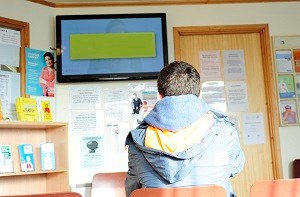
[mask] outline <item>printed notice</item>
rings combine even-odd
[[[71,123],[70,121],[71,131],[73,133],[89,134],[96,133],[104,133],[104,112],[101,110],[72,110],[71,112],[70,110]]]
[[[200,72],[201,80],[204,81],[217,81],[221,80],[221,74],[220,69],[221,65],[220,56],[220,51],[202,51],[199,53],[200,67]]]
[[[103,137],[101,136],[93,136],[91,137],[85,137],[81,138],[81,167],[84,168],[98,168],[104,164],[104,160],[103,153],[104,153],[103,148]]]
[[[0,64],[9,66],[18,67],[19,67],[20,57],[20,31],[16,30],[9,29],[0,27]]]
[[[4,28],[1,28],[0,26],[0,42],[1,44],[12,45],[20,47],[20,31]]]
[[[245,68],[244,51],[242,50],[224,50],[223,52],[224,70],[224,76],[226,80],[245,80]]]
[[[129,125],[128,123],[118,123],[114,124],[110,124],[106,125],[105,132],[105,138],[107,151],[111,156],[114,155],[121,155],[121,156],[126,154],[125,145],[126,138],[130,130]]]
[[[277,50],[275,54],[276,58],[277,72],[281,72],[285,73],[289,72],[293,72],[292,58],[292,54],[290,50]]]
[[[104,101],[105,121],[108,122],[113,122],[128,121],[129,119],[129,115],[131,111],[131,108],[129,102],[127,98],[128,93],[127,93],[126,89],[123,89],[119,88],[121,89],[105,89],[104,92]]]
[[[263,114],[261,113],[252,113],[248,114],[244,114],[243,117],[244,136],[244,143],[247,144],[264,144],[265,142],[265,134],[264,127]]]
[[[243,81],[239,82],[230,82],[226,83],[226,89],[227,99],[228,111],[231,112],[244,112],[248,111],[248,104],[247,87],[245,82]]]
[[[74,86],[72,88],[71,86],[69,90],[70,96],[70,109],[101,109],[101,92],[99,87],[87,86],[83,87],[83,86],[78,87]]]
[[[4,119],[16,120],[16,111],[15,104],[16,98],[20,97],[20,73],[10,72],[4,71],[0,71],[0,98],[2,102],[2,106],[3,114]]]
[[[227,108],[226,110],[225,93],[224,82],[222,81],[209,81],[202,83],[201,88],[202,89],[201,94],[201,98],[210,105],[213,109],[218,110],[224,112],[226,112]]]

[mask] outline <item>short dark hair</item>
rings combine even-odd
[[[175,96],[191,94],[198,96],[200,95],[200,75],[196,69],[193,66],[186,62],[182,61],[175,61],[167,65],[160,71],[157,82],[158,90],[158,91],[163,97],[168,96]]]

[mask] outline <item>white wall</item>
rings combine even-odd
[[[140,13],[165,12],[167,15],[168,42],[169,56],[170,61],[174,60],[173,41],[173,27],[184,26],[199,26],[222,25],[256,24],[269,24],[270,34],[271,36],[282,35],[300,35],[300,26],[293,23],[294,22],[300,20],[300,2],[294,3],[270,3],[242,4],[230,4],[208,5],[197,5],[175,6],[152,6],[144,7],[136,6],[127,7],[81,8],[71,9],[67,8],[54,10],[56,15],[76,14],[98,14],[131,13]],[[280,129],[282,157],[283,174],[285,178],[291,178],[291,168],[290,163],[296,158],[300,158],[300,143],[290,143],[291,140],[300,139],[300,127],[285,127]],[[67,117],[65,113],[63,117]]]
[[[173,41],[173,37],[172,28],[180,26],[198,26],[221,25],[258,24],[269,24],[270,32],[271,36],[276,35],[300,35],[300,27],[297,23],[300,19],[300,2],[274,3],[237,4],[211,5],[197,5],[175,6],[147,6],[115,7],[75,8],[64,8],[55,9],[41,5],[36,4],[22,0],[1,0],[0,12],[2,17],[24,21],[30,23],[30,47],[43,50],[49,50],[49,47],[55,47],[55,15],[78,14],[103,14],[126,13],[140,13],[165,12],[167,16],[169,59],[170,61],[174,60]],[[297,139],[300,139],[300,126],[294,127],[283,127],[279,129],[280,133],[283,173],[285,178],[291,178],[291,162],[295,159],[300,157],[300,144]],[[67,91],[70,84],[57,84],[57,102],[56,111],[59,111],[56,116],[59,121],[68,121],[67,111],[65,107]],[[96,85],[101,83],[92,83]]]
[[[43,50],[49,50],[49,47],[53,47],[55,38],[54,31],[55,33],[54,24],[55,24],[54,17],[54,10],[48,7],[32,3],[22,0],[12,0],[8,1],[4,0],[0,0],[0,16],[3,17],[22,21],[30,23],[30,47]]]
[[[282,160],[282,164],[284,176],[284,178],[292,178],[292,164],[295,159],[299,159],[300,157],[300,145],[299,141],[300,137],[300,128],[299,126],[295,126],[293,127],[280,127],[279,132],[280,130],[280,143]]]

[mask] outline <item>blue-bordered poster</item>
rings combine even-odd
[[[27,48],[26,49],[26,94],[36,96],[45,96],[54,97],[55,83],[56,75],[56,71],[54,67],[54,62],[55,64],[54,58],[52,53],[45,51],[35,49]]]

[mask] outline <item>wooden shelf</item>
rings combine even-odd
[[[46,174],[55,173],[63,173],[69,171],[66,169],[64,170],[56,170],[46,171],[42,171],[26,172],[22,172],[10,173],[6,173],[0,174],[0,178],[4,177],[17,176],[32,175]]]
[[[0,174],[0,195],[13,195],[30,194],[45,193],[69,191],[69,179],[68,156],[68,124],[60,122],[34,122],[12,121],[0,121],[0,144],[7,144],[11,145],[13,162],[14,173],[6,173]],[[40,154],[40,143],[50,142],[54,143],[55,150],[56,170],[42,171],[41,169]],[[35,171],[31,172],[21,172],[18,148],[17,148],[19,144],[27,144],[25,143],[32,144],[34,152]]]
[[[67,123],[59,122],[36,122],[18,121],[12,121],[0,120],[0,129],[5,128],[10,128],[14,129],[19,128],[24,129],[28,128],[33,129],[42,129],[53,128],[65,126],[69,125]]]

